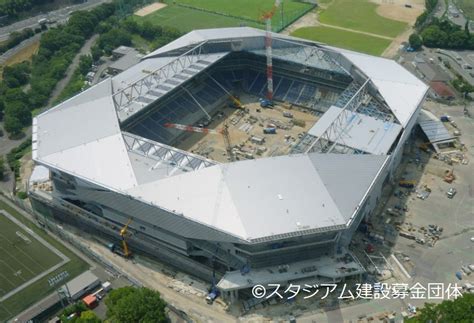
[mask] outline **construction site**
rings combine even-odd
[[[190,128],[180,128],[192,133],[176,147],[219,162],[277,156],[288,154],[297,141],[312,127],[318,118],[318,113],[307,109],[289,104],[276,104],[272,107],[262,108],[258,97],[244,94],[239,99],[242,103],[241,108],[237,108],[232,105],[225,106],[219,111],[205,128],[194,127]],[[169,124],[171,127],[180,125]]]
[[[348,248],[360,225],[372,220],[385,197],[382,192],[395,178],[406,143],[411,139],[428,87],[394,61],[330,47],[304,40],[245,27],[193,31],[143,57],[139,63],[121,73],[109,78],[36,117],[33,122],[33,159],[36,165],[29,182],[30,201],[37,213],[91,234],[113,253],[129,260],[135,254],[144,254],[207,282],[210,287],[206,299],[211,304],[219,295],[229,304],[244,301],[247,309],[259,306],[250,293],[255,284],[288,284],[292,282],[335,283],[359,279],[368,272],[359,255]]]

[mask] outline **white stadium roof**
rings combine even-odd
[[[112,95],[118,88],[122,88],[144,76],[146,70],[154,70],[170,62],[173,57],[171,52],[193,44],[214,39],[230,41],[248,38],[264,37],[264,31],[244,27],[194,31],[146,56],[142,61],[128,70],[85,91],[36,117],[33,123],[33,158],[38,163],[76,176],[111,190],[128,195],[175,212],[193,221],[199,222],[250,241],[297,231],[316,230],[331,227],[344,226],[348,223],[376,177],[388,159],[386,152],[404,126],[406,126],[429,88],[394,61],[327,47],[332,51],[340,52],[371,80],[401,125],[392,123],[388,129],[382,122],[372,120],[368,117],[358,116],[366,126],[365,130],[353,130],[351,143],[371,155],[320,154],[316,153],[267,158],[224,164],[209,164],[194,171],[169,171],[169,166],[156,169],[157,163],[145,156],[139,156],[128,147],[120,126]],[[274,34],[275,38],[309,43],[295,38]],[[375,139],[368,137],[375,128],[379,132]]]

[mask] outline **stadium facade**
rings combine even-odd
[[[332,282],[363,273],[364,268],[348,248],[353,234],[363,219],[369,218],[380,199],[383,186],[390,181],[401,160],[403,148],[412,132],[428,87],[394,61],[353,52],[278,34],[273,34],[274,101],[301,108],[319,116],[319,120],[293,143],[289,154],[229,162],[219,162],[177,147],[189,133],[165,127],[168,122],[196,125],[204,118],[212,118],[230,102],[228,92],[264,98],[266,90],[265,33],[260,30],[242,27],[193,31],[151,53],[129,69],[92,87],[35,118],[33,122],[33,158],[37,166],[30,181],[30,198],[36,211],[96,234],[105,240],[118,241],[120,228],[130,219],[128,242],[133,250],[147,252],[180,269],[209,280],[214,269],[219,275],[218,287],[229,300],[244,294],[255,284],[286,283],[310,279],[314,282]],[[51,185],[40,184],[46,177]]]

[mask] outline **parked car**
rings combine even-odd
[[[455,195],[456,195],[457,191],[455,188],[451,187],[447,192],[447,197],[452,199]]]

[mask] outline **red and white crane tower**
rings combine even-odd
[[[267,70],[267,99],[272,102],[273,98],[273,78],[272,55],[272,25],[271,20],[279,6],[280,6],[281,0],[276,0],[271,10],[264,13],[261,17],[262,20],[265,20],[266,26],[265,42]]]

